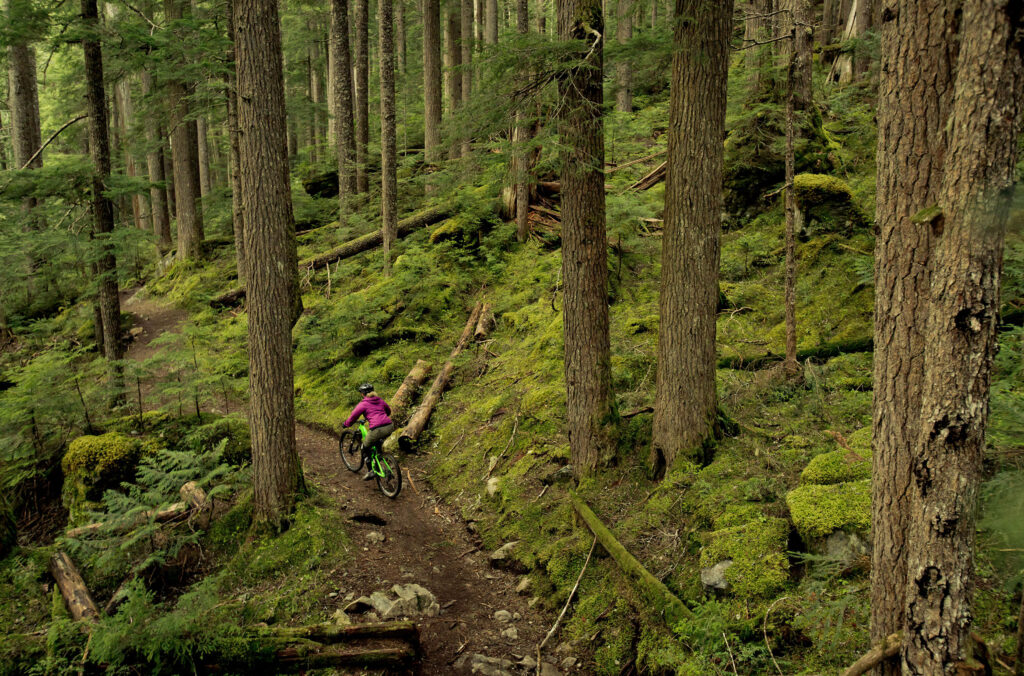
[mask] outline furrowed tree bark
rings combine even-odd
[[[423,39],[424,87],[424,105],[425,161],[429,170],[437,166],[441,160],[441,140],[442,100],[440,7],[439,0],[423,0]]]
[[[382,245],[384,256],[384,276],[391,276],[391,247],[397,236],[397,169],[395,89],[395,55],[393,25],[393,0],[378,0],[379,49],[380,59],[381,137],[381,163],[382,215],[381,219]]]
[[[303,483],[295,445],[291,332],[299,299],[297,282],[296,251],[286,148],[286,115],[277,0],[235,0],[236,51],[238,82],[241,175],[243,194],[250,196],[243,202],[246,250],[248,254],[248,340],[250,383],[250,423],[252,442],[255,525],[277,531],[285,527]]]
[[[937,203],[946,153],[945,130],[953,93],[953,71],[956,60],[955,13],[947,2],[901,0],[882,28],[882,53],[878,108],[878,126],[875,269],[873,444],[872,495],[871,640],[874,645],[903,629],[907,578],[905,538],[909,528],[911,479],[910,450],[920,426],[921,396],[932,230],[914,221],[915,215]],[[891,676],[900,672],[898,665],[883,665],[875,672]]]
[[[369,136],[368,77],[369,70],[368,0],[355,0],[354,20],[355,24],[355,105],[354,109],[355,127],[355,167],[356,193],[364,193],[368,191],[369,185],[366,169]]]
[[[428,376],[432,368],[432,364],[424,360],[418,360],[390,401],[392,412],[391,418],[397,422],[403,420],[416,394]]]
[[[341,220],[346,214],[348,197],[356,193],[355,167],[356,157],[356,148],[353,115],[352,82],[352,68],[349,39],[348,0],[331,0],[331,47],[334,66],[331,72],[334,100],[336,140],[336,152],[338,160],[339,196]]]
[[[115,363],[112,369],[113,386],[118,391],[122,390],[121,369],[116,364],[123,356],[120,327],[120,307],[116,259],[110,236],[114,228],[113,206],[109,198],[104,195],[111,168],[102,56],[99,40],[99,18],[96,0],[81,0],[82,18],[88,32],[82,40],[84,56],[89,137],[89,146],[94,168],[91,190],[91,204],[94,220],[94,232],[99,240],[100,253],[96,265],[99,278],[99,303],[102,317],[104,354],[108,360]]]
[[[481,303],[477,303],[473,310],[461,335],[454,349],[433,382],[432,386],[423,400],[403,429],[395,432],[385,441],[384,446],[385,451],[392,452],[396,444],[406,452],[411,451],[414,442],[425,428],[433,411],[447,386],[455,367],[454,361],[469,342],[481,312],[482,307]]]
[[[631,86],[632,76],[631,65],[628,57],[620,57],[620,61],[616,66],[616,110],[620,112],[632,112]],[[616,40],[621,47],[632,39],[632,0],[617,0],[616,7]]]
[[[559,81],[560,109],[558,131],[564,147],[560,154],[562,195],[562,271],[564,282],[564,310],[565,378],[567,390],[567,423],[573,470],[577,478],[588,475],[613,457],[615,442],[615,407],[611,384],[605,219],[603,103],[603,44],[604,25],[600,0],[557,0],[558,38],[574,44],[573,54],[567,55],[569,70]]]
[[[723,169],[723,147],[729,43],[733,2],[710,3],[703,0],[676,0],[676,24],[668,141],[667,174],[661,279],[657,383],[650,464],[658,477],[681,455],[698,458],[706,441],[717,433],[717,403],[715,367]]]
[[[230,160],[232,196],[232,221],[236,259],[236,272],[239,283],[243,286],[246,282],[248,264],[245,243],[245,227],[242,186],[240,171],[240,144],[238,120],[238,97],[236,63],[234,13],[230,3],[227,9],[227,33],[228,41],[226,79],[227,122],[230,150]]]
[[[298,262],[298,268],[319,269],[338,261],[377,247],[382,245],[382,231],[378,229],[348,242],[328,252]],[[436,207],[420,212],[398,222],[396,230],[396,240],[417,230],[434,224],[449,217],[455,213],[452,205]],[[215,307],[235,305],[246,296],[245,288],[237,287],[211,300],[210,304]]]
[[[67,554],[61,551],[56,551],[50,559],[49,568],[74,620],[91,622],[99,619],[99,611],[88,590],[77,568]]]
[[[445,28],[445,81],[447,104],[447,114],[451,119],[462,104],[462,76],[459,70],[461,66],[461,8],[458,0],[448,0]],[[452,136],[450,140],[449,156],[452,160],[461,157],[462,146],[456,130],[452,127]]]
[[[530,187],[528,179],[528,154],[525,146],[529,139],[529,129],[526,119],[526,101],[522,101],[515,111],[514,138],[515,152],[512,159],[512,165],[515,195],[515,215],[517,227],[517,240],[524,243],[529,236],[529,225],[528,216],[530,197]],[[517,31],[521,36],[529,33],[529,0],[517,0]]]
[[[143,120],[148,150],[146,157],[150,184],[150,208],[153,232],[157,239],[158,248],[164,253],[170,250],[172,246],[170,227],[170,220],[166,189],[163,185],[167,179],[164,171],[163,140],[160,136],[158,123],[155,114],[146,114]],[[153,95],[153,83],[152,76],[148,69],[143,69],[141,73],[142,96],[147,99]]]
[[[178,230],[177,259],[183,261],[200,259],[204,231],[202,211],[200,206],[201,192],[199,172],[197,130],[194,120],[189,120],[188,85],[180,76],[169,79],[166,85],[170,115],[171,139],[174,173],[175,206]],[[170,24],[191,16],[190,3],[186,0],[164,0],[165,17]]]
[[[982,664],[975,659],[970,632],[978,494],[982,478],[990,383],[998,329],[1003,246],[1013,190],[1024,95],[1024,6],[1018,0],[965,0],[953,103],[948,121],[949,139],[938,206],[929,218],[918,218],[918,227],[932,228],[934,245],[923,359],[920,427],[911,459],[910,522],[906,543],[908,584],[903,656],[903,674],[981,673]]]

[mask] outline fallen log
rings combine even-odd
[[[665,149],[650,155],[632,160],[605,170],[606,175],[614,172],[642,162],[657,158],[667,153],[667,149]]]
[[[93,621],[99,618],[99,611],[88,590],[78,570],[66,553],[58,550],[54,552],[49,564],[49,568],[66,603],[73,619],[77,621]]]
[[[667,162],[664,162],[629,187],[629,190],[638,190],[643,191],[652,187],[665,178],[667,170]]]
[[[627,576],[631,578],[645,600],[661,613],[669,626],[673,626],[681,620],[692,617],[691,611],[659,580],[641,565],[638,560],[630,554],[580,497],[570,489],[569,496],[575,510],[587,525],[600,543]]]
[[[487,303],[482,308],[478,322],[474,331],[474,339],[478,342],[486,338],[495,326],[495,319],[491,304]]]
[[[482,304],[477,302],[456,345],[449,357],[435,379],[429,391],[404,428],[392,434],[385,442],[383,447],[386,452],[393,452],[396,446],[404,452],[410,452],[415,441],[425,428],[430,417],[449,381],[454,370],[454,361],[468,343],[478,322],[482,309]]]
[[[354,256],[365,251],[378,247],[382,244],[382,233],[379,229],[349,241],[325,253],[298,262],[298,268],[315,270],[326,266],[339,260]],[[454,205],[445,205],[424,210],[399,221],[397,226],[396,237],[401,238],[419,229],[436,223],[454,214]],[[239,304],[245,296],[245,287],[237,287],[210,300],[209,305],[216,308],[233,306]]]
[[[363,649],[344,649],[332,648],[311,651],[300,647],[289,647],[276,651],[276,660],[273,666],[275,672],[288,672],[341,667],[391,667],[410,663],[416,658],[417,652],[412,646]]]
[[[322,624],[298,627],[289,627],[277,628],[272,631],[273,637],[288,639],[303,639],[325,644],[331,644],[359,638],[389,638],[409,640],[416,646],[419,641],[419,629],[417,623],[410,621],[397,621],[393,622],[384,622],[346,625],[328,624]]]
[[[432,364],[424,360],[417,360],[414,366],[391,399],[390,403],[392,411],[392,420],[404,420],[405,415],[412,404],[413,399],[432,369]]]
[[[113,525],[116,532],[122,532],[131,529],[152,519],[157,522],[165,522],[183,514],[188,511],[188,504],[184,502],[178,502],[160,510],[149,510],[138,515],[134,518]],[[97,522],[68,530],[65,536],[75,538],[97,532],[109,524],[102,522]]]
[[[190,481],[182,485],[179,492],[181,499],[192,508],[197,510],[201,510],[205,508],[207,504],[207,497],[205,491],[201,488],[194,481]]]
[[[869,352],[873,350],[873,338],[861,338],[845,341],[841,341],[803,350],[797,351],[797,360],[801,362],[811,359],[827,360],[843,354]],[[754,357],[734,356],[720,358],[716,367],[721,368],[741,370],[759,370],[780,362],[784,359],[784,355],[770,353]]]
[[[859,676],[871,670],[879,664],[886,660],[894,657],[899,653],[902,643],[900,634],[894,633],[886,637],[884,641],[874,646],[844,672],[844,676]]]

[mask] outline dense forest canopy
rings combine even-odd
[[[1013,0],[283,0],[3,0],[0,32],[0,366],[0,673],[116,673],[857,674],[1024,674],[1024,191],[1024,4]]]

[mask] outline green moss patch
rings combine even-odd
[[[150,452],[156,447],[149,443],[131,438],[118,432],[109,432],[102,435],[85,435],[72,441],[62,461],[65,480],[62,498],[65,506],[69,509],[71,522],[77,521],[91,505],[100,499],[105,490],[118,488],[123,483],[134,479],[139,460],[143,453]]]
[[[870,478],[871,472],[871,466],[870,455],[854,450],[842,449],[821,454],[813,458],[801,474],[801,483],[805,485],[828,485],[861,480]]]
[[[868,221],[855,203],[852,191],[844,181],[836,177],[823,174],[803,173],[794,177],[794,193],[799,206],[806,214],[808,230],[820,232],[849,232],[852,228],[862,226]]]
[[[789,565],[785,552],[789,528],[785,519],[764,517],[741,525],[721,529],[710,533],[708,543],[701,552],[700,561],[702,567],[709,567],[729,558],[734,564],[726,570],[725,575],[736,595],[748,598],[766,596],[782,588],[789,579]]]
[[[799,533],[806,539],[824,537],[837,530],[867,532],[870,526],[870,480],[863,480],[827,485],[808,485],[802,486],[788,493],[786,499],[794,525]]]

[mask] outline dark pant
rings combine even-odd
[[[365,453],[372,447],[380,443],[392,434],[395,428],[394,424],[390,423],[369,430],[367,435],[363,440],[362,445],[362,449]]]

